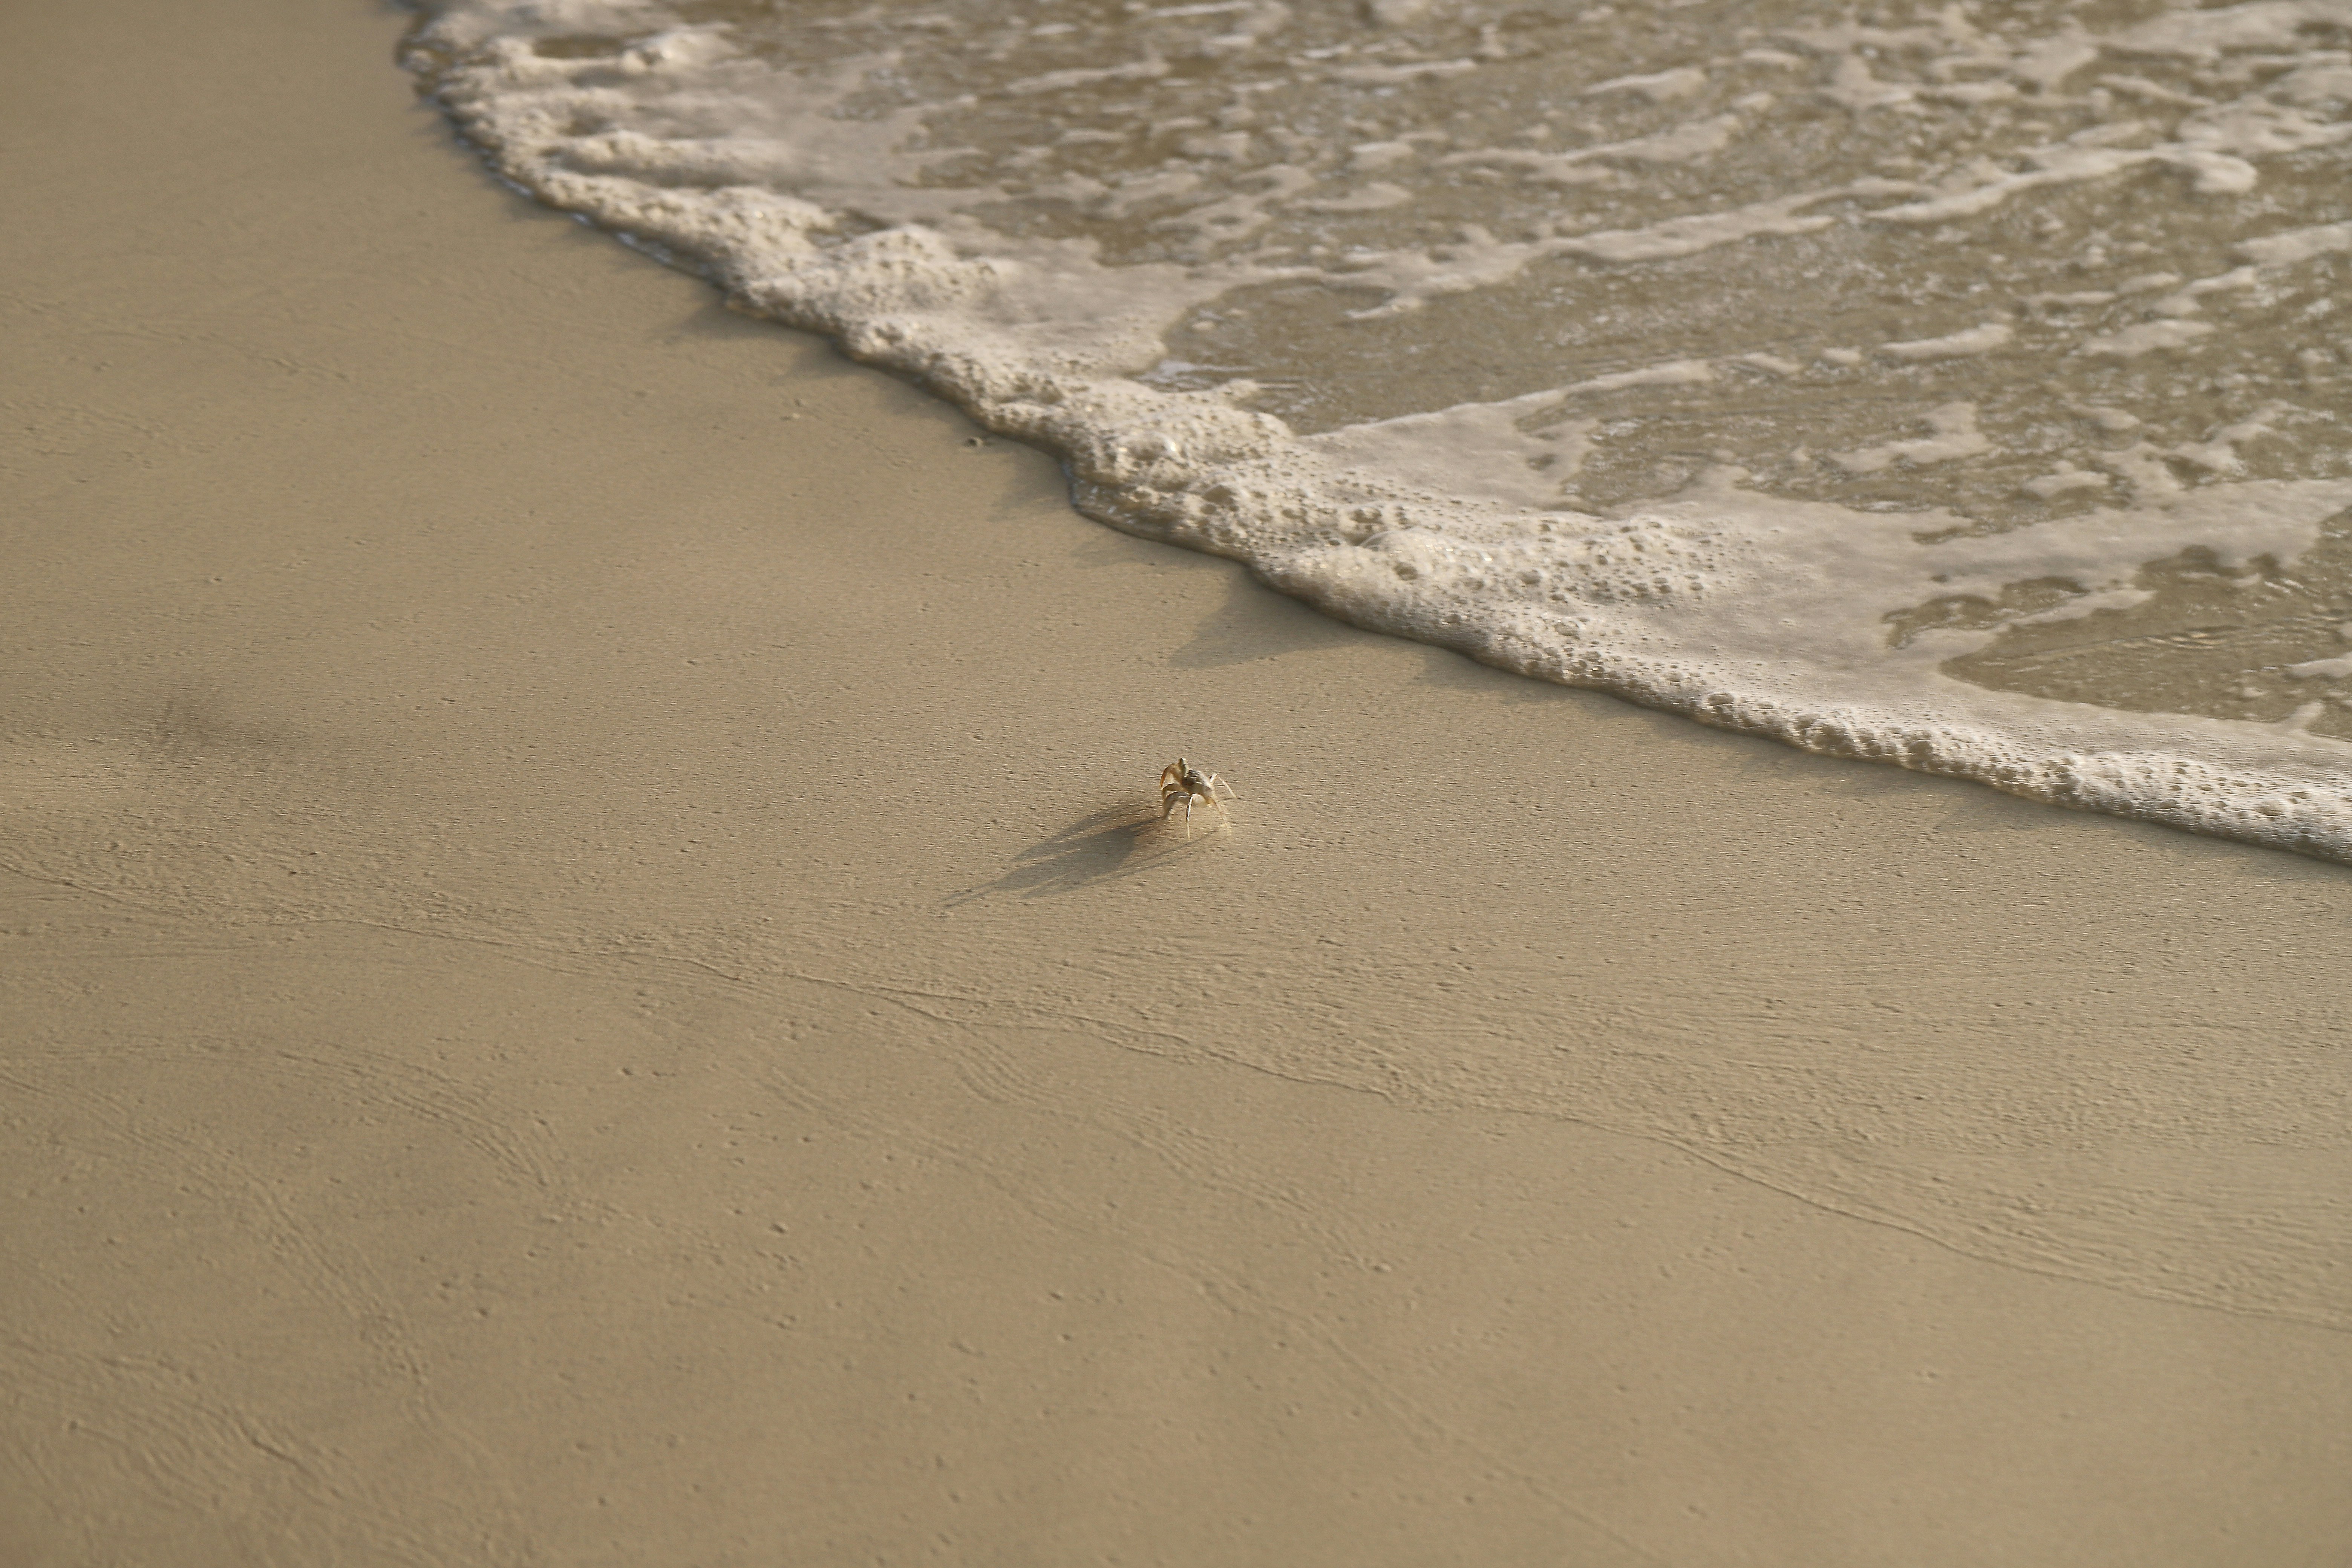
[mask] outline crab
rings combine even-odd
[[[1181,757],[1163,770],[1160,782],[1164,821],[1181,802],[1186,810],[1186,837],[1189,841],[1192,812],[1194,804],[1213,804],[1223,816],[1224,808],[1215,791],[1222,786],[1229,798],[1237,798],[1237,792],[1218,774],[1203,773]]]

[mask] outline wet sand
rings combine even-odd
[[[1223,563],[1119,537],[1072,513],[1053,463],[490,183],[390,63],[399,15],[311,0],[186,7],[109,0],[13,17],[7,126],[5,638],[0,678],[0,1045],[7,1111],[0,1559],[29,1564],[1125,1563],[1182,1564],[2337,1564],[2352,1551],[2352,1173],[2348,870],[1729,736],[1323,621]],[[1158,770],[1180,750],[1234,776],[1244,798],[1187,839],[1149,817]]]

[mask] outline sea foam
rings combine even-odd
[[[2221,8],[2037,5],[1533,5],[1454,0],[869,4],[609,0],[435,0],[408,47],[411,68],[506,178],[719,284],[739,306],[825,333],[1066,460],[1079,506],[1120,529],[1244,560],[1269,584],[1351,622],[1815,749],[1977,779],[2026,795],[2352,859],[2352,0],[2267,0]]]

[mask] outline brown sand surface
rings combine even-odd
[[[722,311],[707,290],[488,182],[391,64],[401,16],[333,0],[80,0],[6,16],[0,703],[0,1563],[56,1564],[1677,1564],[2288,1568],[2352,1560],[2351,871],[1732,737],[1326,622],[1216,562],[1121,538],[1071,513],[1053,465],[812,341]],[[1244,798],[1189,839],[1147,816],[1158,770],[1180,750],[1233,775]]]

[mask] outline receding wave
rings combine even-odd
[[[1974,778],[2026,795],[2352,859],[2352,0],[2269,0],[2205,10],[2158,5],[1600,5],[1447,0],[845,4],[838,0],[439,0],[410,42],[410,66],[500,172],[534,194],[707,274],[738,301],[922,380],[991,426],[1063,454],[1083,509],[1122,529],[1244,560],[1269,584],[1352,622],[1819,750]]]

